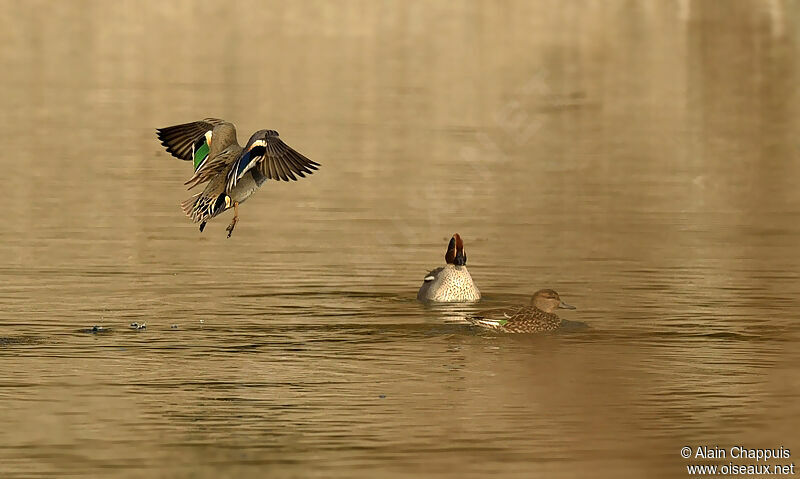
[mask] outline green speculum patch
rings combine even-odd
[[[208,144],[204,142],[195,152],[193,161],[194,165],[195,172],[198,168],[207,157],[209,152],[209,148]]]

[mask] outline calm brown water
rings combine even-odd
[[[688,445],[800,448],[800,325],[800,160],[800,3],[789,1],[584,1],[101,2],[0,1],[0,138],[3,144],[0,221],[0,468],[1,477],[409,477],[688,477],[679,448]],[[234,237],[225,239],[226,214],[201,233],[179,211],[190,166],[167,155],[155,140],[154,128],[215,115],[236,122],[242,142],[257,128],[277,128],[288,142],[324,167],[298,184],[268,183],[243,207]],[[413,299],[425,272],[442,262],[446,242],[455,231],[465,238],[473,278],[486,297],[481,307],[524,302],[535,289],[553,287],[579,309],[563,316],[590,326],[544,337],[502,337],[452,323],[472,307],[425,308]]]

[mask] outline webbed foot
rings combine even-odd
[[[226,228],[227,234],[228,232],[227,237],[230,238],[233,231],[238,221],[238,202],[233,202],[234,208],[234,216],[230,225]]]
[[[234,218],[230,224],[226,229],[227,233],[227,237],[230,238],[237,222],[238,220],[238,218],[234,217]]]

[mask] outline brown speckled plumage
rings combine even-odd
[[[559,328],[561,324],[561,320],[555,313],[547,313],[532,306],[524,306],[516,308],[483,313],[492,315],[484,318],[476,318],[471,321],[474,324],[507,333],[536,333],[553,331]]]
[[[488,310],[468,320],[473,324],[478,326],[506,333],[540,333],[554,331],[560,327],[562,321],[553,311],[558,308],[571,309],[575,308],[562,302],[559,296],[554,290],[545,289],[536,292],[532,298],[530,305],[507,309]]]

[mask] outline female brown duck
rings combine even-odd
[[[543,289],[536,292],[531,299],[530,305],[509,309],[500,309],[487,311],[469,320],[473,325],[508,333],[536,333],[557,330],[561,324],[561,319],[553,312],[557,309],[577,309],[563,302],[557,292],[551,289]]]

